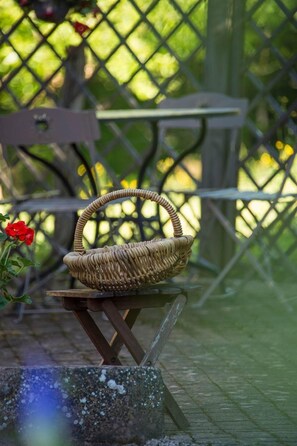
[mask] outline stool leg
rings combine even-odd
[[[165,345],[166,341],[182,310],[186,302],[186,297],[183,295],[178,295],[171,306],[158,331],[152,344],[151,350],[146,354],[123,318],[113,303],[109,300],[104,301],[102,306],[106,315],[130,352],[132,356],[138,365],[142,365],[149,366],[156,362],[163,346]],[[185,416],[172,395],[166,385],[164,383],[165,395],[165,406],[168,413],[177,426],[179,428],[184,430],[190,426]]]
[[[86,310],[82,310],[78,311],[73,311],[73,312],[83,328],[94,345],[102,357],[104,362],[111,365],[121,365],[121,363],[117,357],[117,353],[111,347],[98,327],[93,319],[90,315]]]
[[[121,339],[123,344],[125,344],[136,363],[139,364],[141,361],[145,353],[129,327],[126,322],[122,317],[118,310],[114,304],[111,300],[105,300],[102,304],[103,310],[112,325]]]
[[[150,365],[154,365],[166,343],[167,340],[173,328],[176,323],[178,318],[182,311],[186,302],[186,296],[179,294],[175,299],[171,305],[170,309],[163,320],[151,345],[147,352],[143,358],[140,364],[141,366]]]
[[[124,314],[123,318],[130,329],[132,329],[133,326],[141,310],[139,309],[132,309],[130,310],[126,310]],[[117,355],[118,356],[124,343],[122,339],[119,334],[116,331],[110,342],[110,346],[114,349],[113,350]],[[102,364],[106,364],[104,360]]]
[[[157,333],[150,347],[139,365],[154,365],[158,358],[177,320],[183,309],[186,302],[186,296],[182,295],[177,295],[167,314],[163,320]],[[167,411],[177,426],[183,430],[189,428],[190,424],[167,387],[165,385],[165,403]]]
[[[173,396],[166,386],[165,387],[165,405],[168,413],[179,429],[185,430],[190,427],[190,425],[187,419],[175,400]]]

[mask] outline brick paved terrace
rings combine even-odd
[[[297,445],[297,357],[296,352],[297,326],[296,322],[297,306],[296,288],[294,284],[283,285],[287,300],[291,306],[291,312],[268,291],[262,283],[250,282],[240,292],[229,297],[211,297],[202,309],[195,308],[197,290],[189,296],[189,301],[160,358],[159,364],[166,382],[190,421],[191,427],[187,432],[179,432],[168,417],[165,435],[171,440],[165,444],[179,445],[224,446],[243,445],[258,446],[262,445],[277,446],[283,445],[290,446]],[[0,366],[37,365],[97,365],[98,354],[72,315],[65,312],[55,312],[50,314],[32,315],[26,314],[21,322],[15,323],[15,316],[2,312],[0,320]],[[159,312],[150,310],[143,313],[136,324],[135,329],[144,346],[153,334],[160,316]],[[109,329],[107,322],[102,320],[107,333]],[[128,356],[124,350],[122,358],[127,360]],[[164,444],[162,440],[153,446]]]

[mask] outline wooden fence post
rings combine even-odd
[[[205,72],[205,91],[221,93],[235,97],[241,97],[241,70],[243,54],[244,26],[245,0],[208,0],[207,34]],[[233,187],[237,185],[237,171],[238,151],[233,160],[229,160],[228,165],[233,167],[226,172],[229,152],[229,136],[228,131],[220,130],[211,130],[202,149],[202,188]],[[234,242],[228,237],[219,223],[214,221],[213,215],[205,202],[202,202],[201,237],[200,253],[202,257],[210,261],[221,268],[230,258],[234,250]],[[221,207],[233,226],[235,223],[235,203],[221,203]]]

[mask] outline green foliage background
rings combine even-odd
[[[206,28],[208,9],[215,6],[215,1],[195,0],[161,0],[157,1],[137,0],[99,0],[100,14],[96,17],[73,14],[59,26],[36,19],[33,10],[29,14],[29,19],[23,16],[23,12],[15,0],[0,1],[0,22],[2,33],[0,48],[0,112],[8,112],[25,107],[52,106],[60,103],[65,77],[65,67],[69,58],[68,50],[70,46],[76,47],[82,43],[82,39],[74,30],[71,21],[79,20],[87,24],[92,30],[86,37],[85,60],[85,72],[86,82],[82,87],[84,98],[82,106],[86,108],[116,108],[153,107],[166,96],[178,96],[203,89],[205,56],[207,43]],[[269,0],[246,0],[244,55],[244,63],[242,67],[242,96],[249,98],[249,111],[250,125],[243,135],[246,147],[252,146],[260,133],[266,132],[278,117],[296,99],[296,54],[295,43],[297,39],[296,2],[292,0],[274,2]],[[128,144],[141,155],[146,151],[151,135],[149,127],[143,123],[131,126],[118,126],[119,132],[109,126],[102,129],[102,144],[105,148],[113,138],[113,150],[103,154],[119,174],[124,165],[127,169],[134,161],[126,149]],[[295,136],[294,131],[297,113],[293,111],[291,115],[292,122],[285,128],[280,128],[274,138],[293,145]],[[272,156],[278,157],[277,149],[271,149]],[[123,150],[128,156],[121,157]]]
[[[115,106],[119,105],[113,94],[117,84],[127,87],[137,102],[156,100],[160,93],[158,86],[176,73],[179,69],[178,58],[184,60],[196,49],[197,37],[188,25],[180,22],[181,16],[170,4],[167,0],[161,1],[155,8],[148,8],[147,1],[141,0],[136,1],[137,9],[127,0],[119,1],[112,9],[115,2],[108,0],[98,2],[103,14],[97,18],[81,16],[73,13],[69,19],[82,21],[94,29],[97,19],[101,23],[87,38],[91,50],[86,51],[88,76],[92,79],[89,84],[94,100],[98,99],[101,103],[114,101]],[[2,80],[6,81],[8,76],[14,74],[9,84],[9,90],[3,89],[0,94],[1,109],[9,111],[31,103],[31,98],[40,90],[40,82],[44,82],[47,92],[41,92],[34,100],[34,105],[44,105],[58,99],[59,91],[63,82],[64,67],[60,68],[60,60],[66,60],[69,45],[78,46],[82,39],[74,30],[69,21],[66,21],[55,28],[53,24],[46,23],[36,19],[33,11],[28,14],[36,22],[37,27],[32,26],[32,22],[22,18],[23,12],[14,0],[7,0],[0,3],[0,16],[2,32],[7,35],[9,40],[3,43],[0,48],[0,73]],[[202,31],[205,26],[205,5],[191,13],[191,19]],[[191,9],[198,1],[190,0],[177,1],[184,13]],[[181,79],[173,79],[167,89],[168,92],[177,91],[181,86]],[[94,67],[94,56],[103,63],[95,75],[90,75]],[[166,45],[174,49],[176,57],[172,56],[166,49]],[[168,38],[165,45],[159,43],[159,39],[163,37]],[[47,42],[43,42],[37,28],[46,38]],[[199,53],[198,60],[202,63],[203,53]],[[123,38],[131,50],[121,43]],[[170,35],[172,31],[178,24],[178,29]],[[139,69],[142,63],[147,69]],[[153,33],[151,23],[154,27]]]

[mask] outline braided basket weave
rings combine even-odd
[[[109,193],[98,198],[89,205],[82,213],[77,223],[74,238],[74,251],[67,254],[63,260],[68,267],[72,276],[88,287],[102,291],[124,291],[139,288],[143,286],[156,283],[165,279],[179,274],[186,265],[190,254],[193,237],[183,235],[180,221],[173,207],[162,197],[154,192],[141,189],[124,189]],[[156,202],[166,209],[170,217],[173,226],[174,236],[169,238],[110,246],[88,250],[84,249],[82,242],[83,230],[88,220],[100,207],[113,200],[131,196],[138,197]]]

